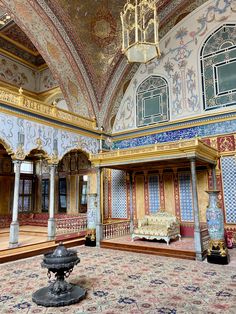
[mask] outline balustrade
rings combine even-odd
[[[109,239],[126,235],[130,234],[130,221],[122,221],[120,222],[114,222],[106,224],[103,224],[103,239]]]
[[[66,234],[77,233],[88,230],[87,229],[87,218],[85,217],[66,217],[64,218],[56,219],[56,235]]]

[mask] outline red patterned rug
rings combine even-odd
[[[42,256],[0,265],[1,276],[0,287],[0,313],[45,313],[49,314],[58,313],[71,313],[82,314],[93,313],[114,314],[119,313],[177,314],[214,314],[218,313],[231,314],[236,313],[236,269],[235,264],[223,266],[193,261],[149,255],[86,247],[78,247],[78,254],[81,259],[80,264],[75,267],[68,281],[79,285],[87,290],[87,298],[75,305],[57,308],[45,308],[32,303],[32,293],[38,289],[49,284],[46,270],[41,268]],[[229,252],[236,258],[235,249]]]

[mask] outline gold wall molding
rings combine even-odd
[[[181,140],[176,142],[162,143],[128,149],[117,150],[110,152],[103,152],[96,154],[90,154],[90,160],[94,166],[107,167],[111,167],[118,168],[118,166],[124,165],[125,168],[129,165],[142,162],[161,161],[167,160],[184,159],[196,158],[197,160],[201,160],[207,163],[216,164],[219,156],[217,150],[209,146],[202,141],[198,138],[188,140]]]
[[[71,125],[83,128],[91,131],[95,131],[96,124],[96,120],[86,118],[70,112],[56,107],[52,105],[44,103],[40,101],[30,97],[17,92],[11,91],[3,87],[0,87],[0,100],[1,102],[10,106],[14,108],[19,108],[46,118],[52,118],[58,122],[67,123]]]

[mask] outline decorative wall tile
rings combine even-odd
[[[209,124],[191,127],[187,127],[182,129],[171,131],[164,132],[143,136],[138,137],[126,140],[122,140],[114,142],[113,149],[120,149],[152,144],[168,142],[173,141],[177,141],[183,139],[189,139],[193,138],[197,136],[201,137],[212,136],[220,134],[235,133],[236,131],[236,120],[229,120],[227,121],[217,122]]]
[[[107,173],[111,170],[107,169],[104,169],[104,176],[103,174],[104,182],[104,189],[103,193],[104,197],[103,201],[104,211],[104,217],[105,219],[109,219],[110,218],[109,211],[109,196],[110,198],[109,191],[109,173]]]
[[[192,196],[191,183],[190,174],[186,173],[180,173],[179,176],[179,182],[180,198],[181,221],[187,221],[192,222],[193,220],[193,211]]]
[[[160,207],[160,196],[159,183],[159,179],[158,175],[153,175],[148,177],[149,196],[149,211],[152,215],[153,214],[157,213]]]
[[[225,209],[226,223],[236,223],[236,161],[235,156],[229,156],[227,157],[222,157],[221,160],[222,175],[223,181],[224,199]]]
[[[111,183],[112,203],[112,218],[127,218],[127,199],[126,180],[126,175],[124,171],[120,170],[111,170]]]
[[[234,151],[235,149],[235,140],[233,135],[229,135],[229,136],[218,137],[217,140],[218,151],[222,152],[229,151]]]

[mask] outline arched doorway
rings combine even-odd
[[[86,214],[87,210],[87,198],[88,182],[91,165],[86,155],[82,152],[78,150],[72,150],[65,155],[61,160],[58,165],[58,196],[59,194],[58,203],[58,212],[67,212],[68,215]]]

